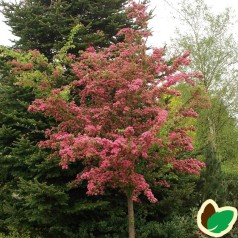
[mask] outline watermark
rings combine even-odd
[[[213,199],[207,199],[202,205],[198,212],[197,219],[197,223],[199,228],[203,233],[212,237],[221,237],[228,233],[232,228],[237,219],[237,209],[233,207],[227,206],[219,208],[215,201],[211,200]]]

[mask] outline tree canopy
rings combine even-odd
[[[118,30],[131,24],[126,17],[125,11],[124,10],[128,0],[116,0],[112,1],[102,0],[93,1],[87,0],[48,1],[42,0],[26,0],[22,1],[14,2],[2,1],[1,5],[3,8],[2,12],[6,19],[7,25],[11,27],[13,34],[19,38],[15,42],[15,48],[24,50],[37,49],[47,57],[50,59],[62,48],[67,41],[71,30],[74,27],[78,24],[82,26],[75,36],[74,40],[75,48],[71,49],[71,53],[78,53],[79,50],[83,50],[90,45],[99,46],[107,46],[118,40],[115,36]]]

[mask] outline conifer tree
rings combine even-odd
[[[113,199],[95,199],[89,198],[80,190],[68,189],[67,182],[72,180],[73,172],[62,171],[58,164],[58,159],[47,161],[49,151],[40,151],[37,145],[38,141],[44,138],[43,130],[56,122],[44,118],[38,114],[33,116],[26,110],[36,95],[31,88],[22,88],[16,85],[16,78],[12,69],[16,52],[11,52],[5,48],[1,48],[0,66],[1,82],[0,140],[1,158],[0,166],[1,176],[1,217],[1,231],[7,232],[13,228],[24,234],[26,230],[34,234],[39,234],[45,237],[79,237],[89,237],[92,231],[97,229],[98,235],[105,233],[108,222],[112,233],[118,231],[114,223],[109,218],[112,213],[117,222],[124,208],[120,209],[121,203],[113,214],[113,209],[119,203]],[[52,60],[54,56],[65,43],[72,28],[79,23],[80,27],[73,39],[75,49],[71,52],[76,53],[89,45],[105,46],[118,39],[113,36],[120,28],[130,24],[129,20],[125,18],[123,8],[125,1],[114,1],[109,3],[105,1],[22,1],[18,3],[10,3],[6,1],[2,3],[7,21],[12,28],[14,34],[21,38],[16,42],[15,48],[26,50],[37,48],[46,55],[38,61],[43,63],[37,67],[37,74],[33,75],[36,79],[42,76],[41,72],[45,72],[44,61]],[[58,86],[70,81],[70,72],[66,72],[57,82]],[[24,60],[25,69],[30,69],[29,57]],[[99,212],[102,208],[105,212],[104,216]],[[34,50],[28,54],[34,55]],[[97,9],[101,9],[100,14]],[[86,190],[82,186],[82,191]]]
[[[127,0],[116,0],[112,1],[104,0],[69,0],[65,1],[43,0],[22,0],[18,2],[9,2],[3,0],[1,4],[3,8],[2,12],[6,19],[6,22],[12,29],[13,34],[20,38],[15,41],[15,48],[24,50],[37,49],[49,59],[52,59],[55,54],[62,48],[67,41],[67,38],[70,33],[70,30],[78,24],[81,24],[81,28],[75,36],[74,40],[75,48],[71,49],[71,53],[76,53],[80,50],[84,50],[88,46],[92,45],[101,47],[106,46],[118,40],[115,35],[119,29],[130,25],[130,24],[123,10]]]

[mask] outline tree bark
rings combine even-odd
[[[132,194],[128,195],[127,194],[128,210],[128,224],[129,234],[129,238],[135,238],[135,226],[134,211],[132,196]]]
[[[209,127],[210,133],[209,138],[210,144],[211,142],[212,153],[216,155],[217,150],[216,145],[216,132],[214,124],[213,124],[211,119],[208,115]]]

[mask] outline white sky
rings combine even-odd
[[[151,8],[157,7],[154,12],[155,17],[151,20],[150,25],[152,28],[154,33],[152,38],[148,42],[149,46],[150,45],[161,47],[167,42],[168,43],[170,38],[173,36],[175,29],[176,23],[173,17],[174,11],[162,0],[151,0]],[[213,9],[215,13],[223,10],[227,7],[230,7],[235,10],[237,16],[238,14],[238,1],[234,0],[205,0],[206,3]],[[4,17],[0,13],[0,45],[4,45],[8,46],[12,45],[10,40],[14,38],[10,31],[10,28],[4,24]],[[175,5],[181,0],[167,0]],[[238,29],[238,27],[234,28]]]
[[[156,47],[161,47],[165,45],[165,43],[168,43],[170,38],[173,37],[175,31],[175,27],[178,27],[174,18],[173,19],[173,15],[177,15],[171,7],[163,0],[151,0],[151,6],[156,8],[154,12],[155,17],[151,20],[150,24],[150,28],[151,26],[153,30],[153,37],[148,41],[149,45],[158,46]],[[238,16],[238,1],[236,0],[204,0],[205,3],[211,8],[212,12],[217,13],[221,12],[225,10],[225,8],[229,7],[233,9],[235,13],[236,16]],[[168,0],[168,2],[172,3],[173,7],[177,8],[176,7],[179,2],[182,2],[179,0]],[[238,24],[235,28],[236,32],[233,33],[237,33],[238,29]]]

